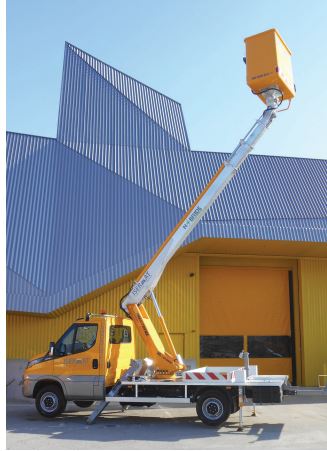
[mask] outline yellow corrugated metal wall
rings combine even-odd
[[[49,342],[57,339],[76,318],[84,316],[86,312],[99,312],[104,310],[108,313],[122,314],[119,308],[119,302],[121,298],[129,289],[132,281],[128,280],[123,283],[108,290],[93,298],[85,297],[51,316],[11,313],[7,313],[7,359],[28,359],[31,355],[43,352],[47,349]],[[195,256],[182,255],[173,259],[167,267],[156,290],[156,295],[161,309],[178,351],[187,359],[198,357],[198,302],[199,280],[198,262],[199,258]],[[160,329],[153,306],[147,301],[146,306],[156,326]],[[137,356],[145,356],[143,345],[139,341],[137,347]]]
[[[307,386],[317,386],[317,374],[327,374],[327,259],[301,259],[299,264],[300,272],[300,295],[301,303],[303,364],[304,384]]]

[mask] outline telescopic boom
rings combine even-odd
[[[196,226],[217,198],[235,175],[237,171],[257,142],[267,129],[276,115],[275,111],[280,102],[280,92],[273,89],[266,93],[267,108],[248,133],[240,142],[228,160],[223,163],[214,176],[164,242],[136,280],[130,290],[121,302],[121,307],[132,319],[138,331],[146,346],[153,363],[154,377],[161,378],[172,377],[179,371],[186,369],[181,356],[177,353],[153,292],[167,264],[187,237]],[[167,352],[143,304],[148,297],[154,303],[161,327],[168,346],[169,353]]]
[[[130,290],[121,301],[121,307],[134,322],[138,331],[146,345],[149,355],[153,362],[153,371],[154,377],[161,378],[174,375],[185,368],[182,358],[177,354],[168,330],[154,294],[154,290],[167,264],[213,203],[232,179],[241,165],[270,125],[276,114],[277,109],[284,99],[291,101],[295,94],[292,71],[290,52],[277,30],[272,29],[245,39],[246,49],[247,81],[252,90],[266,105],[266,109],[228,159],[224,162],[210,181],[146,266],[133,284]],[[146,299],[151,299],[154,304],[164,336],[168,346],[167,352],[143,304]]]
[[[275,110],[278,105],[278,93],[273,89],[269,97],[270,104],[245,137],[239,144],[229,158],[220,167],[216,173],[189,209],[164,242],[136,280],[133,285],[130,291],[124,299],[121,305],[124,310],[128,313],[127,306],[131,304],[138,304],[144,300],[155,288],[168,262],[176,252],[187,237],[197,225],[213,203],[221,193],[234,176],[239,168],[276,116]]]

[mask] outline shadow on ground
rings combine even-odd
[[[53,439],[87,441],[108,441],[112,442],[127,441],[145,441],[166,442],[169,448],[169,443],[184,440],[216,438],[222,436],[242,435],[253,438],[253,442],[265,440],[279,440],[284,424],[280,423],[270,424],[261,422],[254,424],[245,424],[242,432],[238,432],[238,414],[233,414],[225,424],[219,429],[207,426],[201,422],[190,407],[175,409],[158,406],[150,408],[132,408],[123,413],[119,410],[112,409],[103,412],[93,425],[87,425],[86,420],[90,412],[89,410],[81,412],[76,410],[74,406],[69,404],[65,413],[54,419],[43,418],[36,412],[34,406],[30,404],[8,415],[7,422],[7,431],[16,434],[32,434],[46,436],[49,440]],[[250,415],[246,414],[244,418],[247,423]]]

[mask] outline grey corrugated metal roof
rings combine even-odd
[[[7,134],[7,301],[9,310],[40,312],[49,312],[144,265],[217,169],[228,154],[190,151],[179,104],[97,60],[67,43],[66,49],[57,139],[11,133]],[[327,240],[327,193],[326,178],[327,160],[259,156],[249,157],[237,175],[190,236],[186,243],[205,237],[323,242]]]

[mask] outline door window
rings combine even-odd
[[[109,333],[109,340],[111,344],[131,343],[131,329],[129,326],[113,325],[115,326],[110,326]]]
[[[85,351],[93,347],[96,341],[97,333],[97,325],[81,325],[77,327],[75,339],[74,344],[73,353],[76,353]]]
[[[55,346],[54,353],[55,356],[63,356],[82,352],[86,351],[91,348],[95,344],[97,335],[97,324],[73,324],[66,332],[58,341]]]

